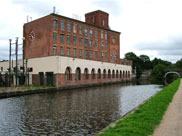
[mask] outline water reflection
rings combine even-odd
[[[82,89],[78,89],[67,91],[58,92],[41,94],[30,95],[24,96],[5,99],[0,99],[0,129],[1,135],[54,135],[71,136],[75,135],[79,136],[88,135],[92,135],[98,132],[112,122],[120,118],[127,112],[132,109],[155,93],[161,89],[158,85],[149,85],[131,86],[111,85],[109,86],[97,87]]]

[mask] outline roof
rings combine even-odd
[[[108,15],[110,15],[108,13],[101,10],[95,10],[97,11],[93,11],[85,14],[85,15],[90,14],[97,12],[102,12]]]

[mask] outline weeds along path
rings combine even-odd
[[[168,108],[163,117],[163,119],[161,123],[156,129],[154,132],[153,136],[182,136],[182,81],[181,79],[181,83],[178,90],[175,95],[174,94],[173,100],[170,104]]]

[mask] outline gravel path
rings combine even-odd
[[[179,89],[178,90],[174,96],[173,99],[164,115],[160,125],[155,129],[153,136],[182,136],[182,80],[181,80]]]

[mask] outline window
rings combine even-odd
[[[70,35],[67,35],[67,44],[70,44]]]
[[[88,46],[88,39],[85,39],[85,46]]]
[[[53,28],[56,29],[57,27],[57,22],[56,18],[53,22]]]
[[[79,56],[82,57],[82,49],[79,49]]]
[[[67,47],[67,56],[70,56],[70,47]]]
[[[1,72],[3,72],[3,67],[1,67]]]
[[[60,55],[62,55],[63,57],[64,53],[64,47],[62,45],[60,48]]]
[[[111,78],[111,72],[109,68],[108,73],[108,78]]]
[[[92,37],[93,36],[93,32],[91,28],[90,30],[90,36]]]
[[[105,33],[105,40],[107,40],[107,33]]]
[[[90,50],[89,53],[89,58],[92,58],[93,54],[92,50]]]
[[[76,45],[76,36],[73,36],[73,44]]]
[[[103,20],[103,26],[105,26],[105,20]]]
[[[98,46],[98,42],[99,41],[95,40],[95,48],[99,47]]]
[[[98,75],[98,77],[96,78],[101,79],[101,70],[99,68],[97,73]]]
[[[114,60],[117,60],[117,55],[114,55]]]
[[[53,46],[53,55],[57,55],[57,46]]]
[[[82,34],[82,26],[80,26],[79,29],[79,33]]]
[[[57,40],[57,32],[53,32],[53,41],[56,42]]]
[[[73,51],[73,56],[76,56],[76,48],[74,48]]]
[[[85,50],[85,57],[88,58],[88,50]]]
[[[91,72],[91,79],[95,79],[95,69],[92,69]]]
[[[103,39],[103,36],[104,34],[102,30],[101,35],[101,39]]]
[[[89,77],[88,70],[86,67],[84,70],[84,79],[87,80],[88,80]]]
[[[90,40],[90,47],[93,47],[93,40]]]
[[[60,24],[60,29],[63,30],[64,30],[64,22],[62,20]]]
[[[71,24],[69,23],[67,23],[67,32],[71,32]]]
[[[88,28],[85,28],[85,35],[88,36]]]
[[[104,52],[101,52],[101,59],[105,58],[104,57]]]
[[[105,52],[105,59],[108,59],[108,54],[109,53]]]
[[[98,34],[96,30],[95,33],[95,38],[97,38]]]
[[[105,43],[105,47],[107,50],[107,43]]]
[[[60,42],[63,43],[64,43],[64,34],[61,34],[60,37]]]
[[[118,74],[118,70],[116,70],[116,78],[118,78],[119,72]]]
[[[101,47],[103,50],[104,45],[103,40],[101,43]]]
[[[112,78],[115,78],[115,71],[113,69],[112,74]]]
[[[116,42],[116,40],[114,36],[112,39],[112,43],[115,44]]]
[[[82,38],[79,38],[79,45],[82,45]]]
[[[67,67],[65,71],[65,79],[68,80],[72,80],[71,68],[69,67]]]
[[[81,80],[81,70],[78,66],[76,69],[76,70],[75,74],[76,72],[75,79],[76,80]]]
[[[73,26],[73,33],[77,33],[77,25],[75,23]]]
[[[113,55],[111,55],[111,60],[113,60]]]
[[[98,58],[98,54],[96,50],[95,52],[95,58],[97,59]]]
[[[104,68],[103,73],[103,77],[105,80],[106,76],[106,70]]]

